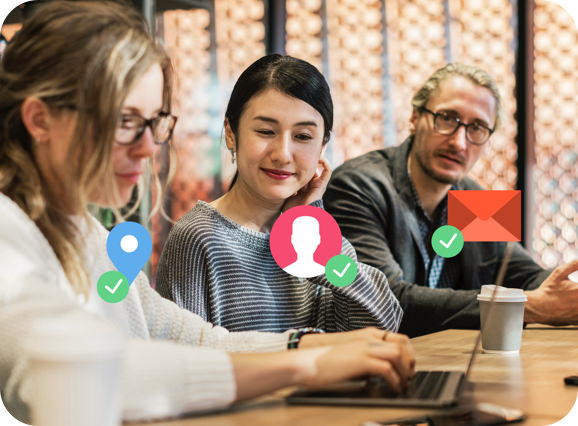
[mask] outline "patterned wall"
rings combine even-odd
[[[391,104],[387,118],[391,124],[387,127],[391,136],[387,139],[385,145],[396,145],[404,140],[409,134],[409,120],[411,113],[411,98],[427,78],[437,69],[446,63],[448,44],[446,34],[446,17],[444,13],[444,0],[418,0],[407,3],[402,0],[386,1],[387,31],[387,40],[389,59],[388,64],[391,77],[389,81],[391,94]]]
[[[407,135],[411,96],[431,72],[449,60],[471,63],[489,70],[498,82],[503,98],[505,125],[493,136],[486,155],[473,170],[474,176],[489,188],[513,188],[516,180],[516,135],[514,86],[515,8],[517,2],[512,0],[385,0],[287,0],[287,53],[310,61],[327,75],[332,87],[336,112],[335,126],[330,155],[334,167],[347,159],[371,150],[401,142]],[[219,196],[228,184],[234,170],[221,141],[222,119],[227,98],[239,73],[265,52],[264,4],[261,0],[215,0],[214,17],[207,10],[171,11],[163,14],[161,26],[162,36],[174,60],[178,78],[174,112],[180,117],[175,136],[177,171],[171,190],[170,210],[175,221],[189,210],[198,199],[210,200]],[[538,261],[549,267],[578,257],[578,160],[577,147],[578,131],[576,94],[578,90],[578,37],[575,24],[563,9],[545,0],[537,0],[534,15],[534,67],[535,143],[532,169],[534,209],[531,213],[534,226],[532,248]],[[156,216],[153,222],[154,241],[153,270],[168,227]],[[2,32],[8,40],[20,28],[19,24],[2,26]],[[214,19],[216,44],[211,42],[210,19]],[[164,151],[158,158],[160,168],[167,155]],[[213,53],[216,64],[210,61]]]
[[[209,25],[210,21],[209,10],[197,9],[188,11],[170,11],[163,14],[163,36],[178,76],[174,102],[174,110],[179,119],[175,132],[174,143],[177,155],[177,170],[172,187],[174,198],[171,207],[173,217],[180,217],[190,209],[192,200],[208,197],[213,189],[213,177],[217,169],[214,164],[219,160],[214,158],[213,141],[211,137],[211,105],[213,88],[211,84],[210,41]]]
[[[221,152],[219,187],[215,189],[212,199],[218,198],[228,187],[235,170],[231,162],[232,156],[226,149],[222,136],[224,115],[229,96],[237,79],[241,72],[257,59],[265,55],[265,31],[264,18],[265,14],[264,3],[260,0],[216,0],[216,27],[218,88],[215,92],[217,112],[214,118],[214,141],[215,151]]]
[[[516,111],[516,102],[514,93],[515,83],[514,69],[515,64],[514,37],[514,13],[511,0],[494,0],[482,2],[475,0],[453,0],[449,2],[452,25],[450,32],[453,60],[476,65],[490,72],[497,84],[502,97],[503,117],[503,125],[492,137],[485,152],[472,171],[472,176],[489,189],[515,189],[517,173],[516,121],[514,115]]]
[[[535,211],[533,239],[532,247],[538,260],[548,267],[553,267],[562,262],[567,262],[578,257],[578,105],[577,101],[578,85],[578,34],[576,25],[566,11],[553,3],[543,0],[537,0],[534,16],[534,62],[535,150],[535,163],[533,170]]]
[[[324,67],[323,60],[323,46],[326,36],[323,29],[325,19],[323,7],[324,7],[324,0],[287,0],[286,5],[287,16],[286,27],[287,38],[286,45],[286,51],[288,55],[296,56],[309,62],[322,71]]]
[[[287,53],[308,60],[322,69],[329,78],[335,103],[335,125],[331,159],[334,165],[373,149],[400,143],[407,137],[411,97],[432,72],[449,61],[459,61],[475,65],[491,71],[497,82],[503,96],[505,122],[503,127],[493,138],[487,149],[487,154],[473,170],[473,176],[487,187],[495,189],[507,189],[515,187],[517,150],[515,143],[516,132],[514,86],[514,65],[515,53],[512,48],[514,35],[512,6],[510,0],[494,0],[487,2],[472,0],[388,0],[384,3],[377,0],[287,0]],[[322,32],[323,2],[326,12],[329,65],[327,69],[321,66],[322,53],[318,50],[326,41]]]
[[[492,73],[503,97],[503,126],[492,138],[485,155],[471,173],[489,189],[509,189],[515,187],[517,173],[516,120],[514,60],[516,45],[516,0],[501,0],[287,0],[287,53],[308,60],[325,73],[331,85],[335,106],[335,128],[329,156],[334,166],[370,150],[397,144],[407,137],[411,96],[430,74],[448,61],[458,61],[480,66]],[[208,45],[210,16],[205,11],[165,12],[165,41],[176,61],[182,87],[177,101],[180,119],[176,140],[180,158],[177,176],[173,185],[172,216],[177,221],[198,199],[210,200],[219,196],[227,185],[233,172],[229,155],[221,141],[222,120],[227,99],[236,78],[245,67],[265,53],[264,5],[261,0],[215,0],[216,47]],[[549,266],[577,256],[576,247],[576,138],[578,131],[572,117],[576,117],[577,51],[576,32],[568,16],[556,6],[540,0],[535,8],[536,104],[536,212],[533,248],[540,253],[537,259]],[[216,70],[211,75],[209,53],[216,48]]]

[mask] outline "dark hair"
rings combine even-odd
[[[241,74],[234,87],[229,101],[225,115],[234,134],[237,135],[240,118],[248,101],[254,96],[267,89],[273,88],[283,93],[301,100],[307,103],[320,113],[324,122],[324,129],[323,144],[326,144],[329,140],[333,124],[333,104],[329,87],[325,78],[315,67],[306,61],[289,56],[284,56],[277,54],[270,54],[259,59],[252,64]]]

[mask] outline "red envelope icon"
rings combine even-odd
[[[464,241],[521,241],[521,190],[479,190],[475,191],[459,190],[449,190],[448,195],[448,225],[454,226],[462,232]]]

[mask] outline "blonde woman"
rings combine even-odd
[[[393,334],[381,342],[382,332],[372,329],[332,336],[305,335],[299,346],[312,348],[285,352],[291,333],[230,333],[158,296],[149,286],[145,275],[141,273],[135,280],[126,299],[114,305],[103,302],[95,292],[96,281],[103,272],[113,269],[106,252],[107,233],[87,211],[88,202],[116,208],[127,203],[139,178],[145,175],[156,144],[168,143],[176,120],[170,113],[170,64],[165,52],[153,42],[140,15],[118,4],[105,2],[51,2],[27,22],[6,49],[0,69],[0,260],[0,389],[6,407],[21,420],[27,421],[31,379],[23,352],[19,349],[33,322],[67,312],[99,316],[113,321],[129,338],[125,358],[123,413],[125,419],[147,419],[226,407],[236,401],[294,384],[318,385],[366,374],[379,374],[399,388],[413,374],[414,358],[406,338]],[[340,346],[318,346],[337,341],[350,342]],[[279,351],[274,353],[228,354],[254,351]]]

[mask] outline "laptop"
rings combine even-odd
[[[481,342],[481,332],[490,315],[498,288],[502,285],[513,248],[513,243],[508,243],[501,263],[487,316],[481,327],[470,356],[466,373],[454,371],[418,371],[410,381],[406,390],[400,394],[393,391],[385,380],[380,377],[371,377],[365,380],[347,381],[319,389],[299,389],[288,396],[286,401],[290,404],[339,405],[359,405],[389,407],[387,406],[403,407],[439,408],[457,405],[464,383],[468,378]]]

